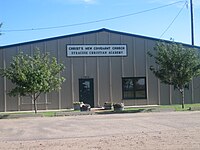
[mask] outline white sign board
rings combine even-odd
[[[127,45],[67,45],[67,56],[74,57],[86,56],[90,57],[95,56],[127,56]]]

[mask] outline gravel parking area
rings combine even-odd
[[[74,150],[115,150],[144,149],[153,150],[158,149],[175,150],[179,149],[190,150],[195,150],[200,149],[200,112],[196,111],[192,112],[168,112],[146,113],[124,114],[96,115],[77,116],[57,117],[41,117],[31,118],[9,119],[0,119],[0,150],[17,150],[15,149],[24,150],[32,149],[35,150],[67,150],[65,149]]]

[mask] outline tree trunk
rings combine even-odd
[[[34,94],[34,110],[36,115],[37,111],[37,105],[36,101],[37,97],[36,99],[36,94]]]
[[[184,88],[183,88],[181,89],[180,89],[182,100],[181,98],[182,109],[184,109]]]

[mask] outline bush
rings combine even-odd
[[[78,104],[77,105],[79,104],[80,105],[84,103],[82,102],[77,101],[73,102],[74,105]]]
[[[91,110],[91,106],[88,104],[83,104],[80,108],[81,111],[90,111]]]
[[[111,102],[105,102],[104,105],[104,109],[109,110],[111,110],[113,107],[113,103]]]
[[[116,103],[112,105],[114,106],[112,107],[117,108],[124,108],[124,104],[122,103]]]

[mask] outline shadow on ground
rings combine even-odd
[[[95,113],[97,114],[115,114],[128,113],[137,113],[142,112],[146,109],[138,109],[136,110],[131,110],[117,111],[111,110],[105,111],[101,111]]]

